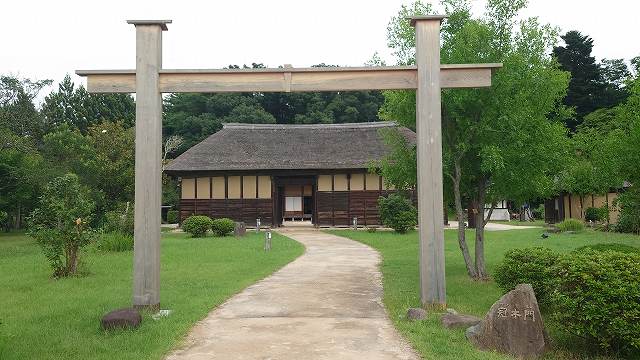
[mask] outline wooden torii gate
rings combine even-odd
[[[420,296],[423,307],[446,308],[444,253],[442,160],[441,135],[441,88],[489,87],[493,70],[502,64],[468,64],[440,65],[440,25],[445,16],[435,15],[409,18],[416,31],[416,66],[291,68],[253,69],[218,69],[170,70],[162,68],[162,34],[172,20],[129,20],[136,28],[136,70],[78,70],[76,74],[87,77],[87,90],[92,93],[136,93],[135,178],[135,212],[133,306],[140,308],[159,309],[161,201],[162,93],[198,92],[285,92],[339,91],[416,89],[416,125],[417,135],[420,284]]]

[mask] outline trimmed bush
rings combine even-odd
[[[184,220],[182,224],[182,228],[185,232],[189,233],[194,237],[203,237],[206,233],[212,226],[212,220],[208,216],[200,215],[192,215]]]
[[[235,228],[235,223],[233,220],[226,218],[221,218],[213,220],[211,228],[214,234],[221,237],[233,232]]]
[[[98,249],[104,251],[120,252],[125,251],[129,251],[133,250],[134,244],[134,237],[128,234],[117,232],[111,232],[107,233],[103,233],[100,237],[97,244]]]
[[[179,211],[175,210],[169,210],[167,213],[167,222],[170,224],[175,224],[179,222]]]
[[[387,197],[380,197],[378,201],[380,212],[380,216],[381,220],[384,225],[393,229],[399,233],[406,233],[409,229],[413,229],[417,224],[417,211],[410,201],[410,200],[398,194],[392,194]]]
[[[518,284],[527,283],[532,285],[537,299],[540,304],[545,307],[549,305],[549,297],[553,290],[553,278],[554,274],[550,272],[550,268],[557,262],[559,255],[547,248],[541,247],[517,249],[510,250],[506,253],[502,262],[497,266],[494,274],[494,278],[499,288],[505,293],[514,289]]]
[[[560,258],[554,268],[555,290],[551,298],[558,326],[568,332],[587,339],[591,343],[596,344],[606,351],[623,352],[640,351],[640,288],[640,255],[615,251],[581,250]]]
[[[578,248],[574,251],[581,251],[590,249],[597,251],[616,251],[624,253],[640,253],[640,248],[628,245],[616,243],[608,243],[602,244],[589,245]]]
[[[592,207],[590,207],[585,210],[585,220],[590,221],[597,222],[606,221],[609,213],[609,209],[605,206],[603,207],[598,208]]]
[[[558,229],[562,232],[571,231],[577,231],[575,232],[582,231],[584,228],[584,223],[581,221],[577,219],[568,219],[561,222],[556,225]]]
[[[620,194],[615,203],[620,206],[620,212],[615,228],[615,232],[632,233],[640,233],[640,190],[636,185],[624,193]]]

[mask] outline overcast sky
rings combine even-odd
[[[76,69],[115,69],[135,67],[135,39],[133,26],[125,23],[125,19],[173,19],[168,32],[164,33],[163,68],[218,68],[234,64],[261,62],[272,67],[287,63],[299,68],[323,62],[328,64],[356,66],[364,64],[377,50],[389,64],[393,61],[386,47],[386,27],[390,19],[407,0],[326,0],[318,1],[296,0],[288,1],[270,0],[211,0],[207,1],[173,0],[44,1],[10,0],[2,4],[0,74],[11,74],[29,78],[61,80],[67,72],[72,74]],[[597,58],[631,58],[640,54],[638,19],[640,0],[531,0],[523,16],[538,16],[542,22],[558,26],[564,31],[576,29],[594,38],[594,53]],[[474,11],[481,13],[484,7],[484,0],[474,2]],[[83,81],[74,75],[74,82]]]

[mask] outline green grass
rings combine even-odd
[[[161,308],[174,310],[170,316],[155,322],[147,313],[139,329],[108,332],[101,330],[99,323],[101,316],[114,309],[130,306],[132,289],[132,252],[102,252],[89,248],[83,256],[84,267],[89,273],[84,276],[55,280],[50,278],[51,271],[37,244],[24,234],[0,234],[0,359],[158,359],[179,343],[194,323],[204,317],[210,310],[247,286],[265,277],[303,253],[304,249],[301,244],[277,234],[273,234],[273,243],[271,252],[263,252],[263,234],[249,233],[239,240],[233,237],[193,239],[184,234],[163,234],[161,257]]]
[[[456,330],[447,330],[440,325],[438,314],[430,314],[426,320],[417,322],[406,321],[406,312],[409,307],[420,307],[419,292],[418,251],[417,233],[415,231],[404,235],[388,232],[369,233],[365,231],[337,230],[330,233],[351,238],[371,246],[379,251],[383,258],[381,268],[383,275],[384,303],[392,320],[401,333],[411,342],[416,350],[426,359],[511,359],[493,352],[482,352],[473,348],[464,336],[464,329]],[[588,231],[572,234],[553,234],[547,239],[541,239],[542,229],[522,229],[518,230],[486,232],[485,250],[488,272],[492,273],[497,263],[501,261],[505,252],[510,249],[537,246],[545,246],[560,252],[568,252],[581,246],[605,243],[617,243],[640,247],[640,237],[634,235]],[[475,282],[469,279],[457,243],[457,232],[449,229],[445,234],[446,273],[448,306],[462,313],[484,316],[490,307],[502,294],[493,281],[483,282]],[[552,322],[545,321],[554,341],[552,350],[546,357],[550,359],[575,359],[598,358],[588,355],[592,351],[578,339],[567,335],[555,329]],[[473,231],[468,231],[467,238],[473,252]]]

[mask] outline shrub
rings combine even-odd
[[[640,189],[633,187],[619,196],[616,200],[616,203],[620,205],[620,213],[614,231],[626,233],[640,233]]]
[[[182,228],[185,232],[189,233],[194,237],[201,237],[205,235],[207,231],[212,227],[212,220],[208,216],[200,215],[192,215],[184,220],[182,224]]]
[[[38,207],[34,210],[29,218],[29,234],[37,240],[52,268],[54,277],[62,277],[72,275],[77,273],[80,249],[89,243],[91,234],[88,224],[92,215],[94,204],[90,199],[88,191],[80,185],[77,175],[73,174],[68,174],[56,178],[46,185],[39,202]]]
[[[128,234],[117,232],[110,232],[101,234],[97,246],[99,250],[106,251],[110,251],[117,252],[128,251],[133,250],[134,244],[134,237]]]
[[[532,285],[538,302],[543,306],[549,306],[549,297],[553,289],[553,275],[549,270],[557,261],[559,256],[548,248],[540,247],[535,248],[513,249],[506,253],[501,263],[497,266],[494,274],[494,278],[498,286],[505,293],[514,289],[518,284],[527,283]]]
[[[606,251],[610,250],[625,253],[640,253],[640,248],[628,245],[616,243],[604,243],[606,244],[601,244],[589,245],[578,248],[574,251],[581,251],[589,249],[597,251]]]
[[[604,206],[599,208],[591,207],[587,208],[585,211],[585,220],[595,222],[606,221],[609,213],[608,207]]]
[[[552,296],[555,317],[559,326],[568,332],[584,338],[608,351],[631,351],[640,349],[640,287],[640,255],[610,251],[581,250],[560,258],[553,270],[555,277],[555,290]]]
[[[544,220],[545,213],[545,209],[544,204],[540,204],[537,208],[532,208],[531,211],[534,219],[540,220]]]
[[[562,232],[571,231],[582,231],[584,228],[584,223],[581,221],[577,219],[570,219],[572,218],[564,220],[556,225],[558,229]]]
[[[130,209],[126,208],[122,210],[109,211],[104,214],[102,229],[105,232],[118,232],[129,235],[134,236],[134,212],[132,208]]]
[[[230,233],[234,231],[235,227],[235,223],[233,220],[226,218],[221,218],[213,220],[211,228],[213,232],[216,236],[225,236]]]
[[[384,225],[393,229],[399,233],[404,233],[416,226],[417,222],[417,211],[416,209],[409,200],[399,194],[392,194],[387,197],[380,197],[378,201],[380,212],[380,216],[381,220]]]
[[[179,222],[179,211],[175,210],[169,210],[167,213],[167,222],[170,224],[175,224]]]

